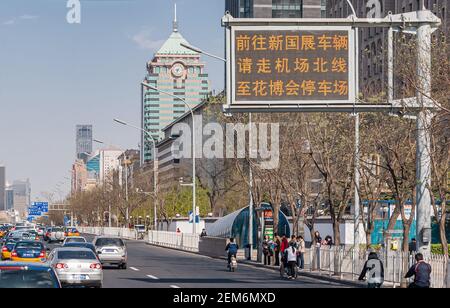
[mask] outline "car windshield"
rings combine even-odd
[[[99,247],[108,246],[124,246],[124,244],[122,240],[117,238],[100,238],[96,241],[95,245]]]
[[[92,251],[59,251],[58,254],[58,259],[65,260],[71,259],[84,260],[94,260],[97,258],[96,257]]]
[[[95,247],[92,244],[88,243],[83,243],[72,242],[64,244],[64,247],[74,247],[87,248],[93,250],[91,251],[95,251]]]
[[[67,238],[66,241],[68,243],[83,243],[87,241],[83,238]]]
[[[16,244],[15,249],[28,248],[39,249],[43,249],[43,245],[41,243],[37,242],[32,243],[30,242],[20,242]]]
[[[10,269],[2,270],[0,268],[0,288],[55,288],[57,285],[56,280],[54,279],[49,271],[16,270],[18,269],[8,270]]]

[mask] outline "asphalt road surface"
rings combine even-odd
[[[152,246],[138,241],[126,241],[128,252],[128,267],[126,271],[111,267],[104,267],[104,288],[111,288],[318,288],[345,287],[344,285],[303,277],[299,277],[296,281],[282,279],[276,271],[239,264],[237,271],[232,273],[227,271],[225,261],[174,250]],[[61,245],[59,244],[49,244],[48,247],[52,249]],[[92,241],[94,236],[84,235],[88,241]]]

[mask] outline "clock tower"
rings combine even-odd
[[[205,71],[205,64],[201,61],[200,56],[197,52],[184,48],[180,44],[189,44],[179,32],[175,5],[175,16],[172,33],[168,39],[154,55],[151,61],[147,62],[147,73],[144,79],[144,82],[170,93],[185,99],[192,109],[204,100],[209,93],[209,84],[208,75]],[[172,97],[144,87],[142,107],[142,127],[151,133],[153,138],[160,141],[163,137],[162,129],[188,111],[184,103]],[[147,162],[153,160],[152,146],[150,137],[143,133],[141,144],[144,145],[142,153],[142,161]]]

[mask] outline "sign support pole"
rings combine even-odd
[[[416,170],[417,183],[416,192],[417,216],[416,241],[417,239],[417,250],[426,257],[430,255],[431,235],[431,198],[429,188],[431,184],[431,147],[430,128],[432,120],[432,114],[430,110],[422,108],[417,117],[417,137]],[[419,105],[424,106],[431,95],[431,26],[427,22],[418,27],[417,32],[417,70],[418,84],[417,97]],[[426,11],[422,10],[417,12],[419,19]]]

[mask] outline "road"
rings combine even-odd
[[[226,270],[226,261],[174,250],[152,246],[138,241],[126,241],[128,252],[128,270],[104,267],[104,288],[111,288],[293,288],[318,288],[345,287],[342,285],[304,277],[299,277],[296,281],[280,279],[279,274],[271,270],[240,264],[236,272],[231,273]],[[94,236],[84,235],[88,241],[92,241]],[[59,246],[58,244],[47,245],[52,249]]]

